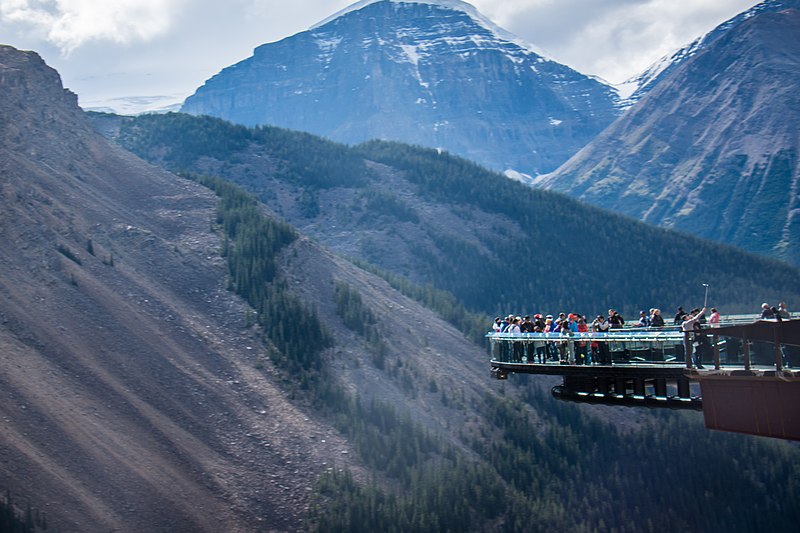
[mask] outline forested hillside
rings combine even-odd
[[[467,375],[433,375],[416,366],[422,362],[417,353],[396,354],[398,327],[387,328],[358,288],[341,279],[323,291],[325,280],[311,278],[303,265],[295,273],[307,286],[305,307],[291,288],[291,278],[276,278],[276,253],[297,238],[289,228],[261,213],[255,200],[220,179],[196,177],[221,195],[216,221],[225,232],[231,288],[251,302],[268,337],[279,349],[273,357],[301,404],[307,402],[315,411],[331,418],[370,472],[369,480],[356,480],[351,470],[331,468],[319,478],[304,528],[315,531],[385,531],[389,532],[476,531],[616,530],[621,532],[660,531],[664,522],[682,531],[750,531],[767,516],[770,528],[786,530],[800,515],[785,506],[800,490],[800,482],[790,466],[799,453],[790,446],[762,439],[707,432],[696,413],[637,413],[638,425],[620,429],[604,419],[611,411],[556,402],[538,380],[522,376],[496,394],[497,382],[487,380],[485,392],[461,390],[451,382]],[[321,303],[332,290],[336,316],[370,352],[369,367],[342,373],[324,352],[334,342],[316,314],[307,312],[309,299]],[[354,396],[345,389],[361,372],[381,374],[398,385],[406,398],[404,407],[391,400],[394,392],[385,389],[376,395]],[[425,427],[413,410],[422,401],[434,418],[448,412],[451,419],[467,422]],[[774,492],[766,487],[780,487],[781,495],[773,500]],[[306,265],[308,258],[300,258],[296,264]]]
[[[659,229],[583,204],[551,192],[533,190],[466,161],[438,151],[385,142],[371,142],[352,148],[309,135],[268,127],[250,129],[210,118],[170,114],[123,118],[96,116],[96,121],[116,136],[121,144],[141,156],[173,170],[188,170],[220,176],[245,186],[292,225],[346,256],[357,258],[415,282],[450,292],[471,310],[484,313],[575,310],[589,315],[615,306],[630,314],[642,308],[657,307],[670,311],[678,305],[696,305],[703,296],[701,283],[711,283],[710,302],[728,312],[755,312],[761,301],[800,301],[800,272],[786,265],[675,232]]]

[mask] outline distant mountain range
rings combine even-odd
[[[649,222],[739,246],[744,249],[800,264],[800,136],[797,125],[800,120],[800,14],[798,1],[767,2],[723,25],[676,56],[670,65],[643,87],[650,90],[620,118],[554,173],[537,178],[537,185]]]
[[[257,48],[253,57],[223,70],[188,98],[182,109],[193,114],[206,114],[246,125],[269,124],[307,131],[349,144],[374,139],[396,140],[443,149],[505,173],[510,178],[557,191],[653,224],[688,232],[800,265],[797,188],[800,174],[796,128],[800,87],[796,58],[798,30],[792,10],[800,7],[798,0],[766,0],[663,59],[626,84],[634,94],[621,101],[613,87],[550,60],[481,16],[473,7],[457,0],[406,2],[364,0],[336,14],[306,32]]]
[[[535,48],[494,25],[470,5],[457,0],[430,0],[418,1],[372,0],[358,3],[302,33],[257,48],[252,57],[220,71],[184,102],[182,112],[214,116],[249,126],[264,124],[311,132],[343,143],[357,143],[373,139],[392,140],[443,149],[500,171],[511,170],[532,176],[553,170],[593,138],[618,116],[620,102],[614,89],[598,79],[581,74],[540,54]]]

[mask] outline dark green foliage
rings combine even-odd
[[[481,409],[494,426],[494,432],[472,438],[474,450],[486,463],[472,463],[449,453],[437,461],[420,462],[418,457],[406,454],[409,462],[401,473],[400,484],[390,491],[373,484],[357,485],[347,472],[333,471],[321,477],[318,488],[318,505],[312,512],[314,531],[508,531],[578,531],[659,532],[668,524],[671,531],[791,531],[800,517],[800,508],[795,503],[800,491],[800,451],[784,442],[707,431],[696,414],[658,412],[635,431],[622,433],[571,404],[559,402],[531,387],[525,397],[543,420],[534,422],[521,402],[508,399],[489,399]],[[379,452],[372,461],[382,466]]]
[[[194,175],[196,180],[213,189],[220,197],[217,213],[217,223],[223,228],[226,240],[223,252],[227,258],[232,289],[246,300],[258,312],[258,320],[268,337],[277,349],[275,357],[288,373],[296,377],[304,386],[320,372],[322,366],[320,352],[330,346],[332,341],[314,312],[305,308],[300,301],[289,292],[283,283],[276,281],[277,265],[275,259],[277,253],[296,238],[296,234],[290,226],[267,217],[261,210],[256,200],[231,183],[218,179]]]
[[[58,252],[60,253],[78,265],[82,265],[82,261],[70,248],[63,244],[59,244],[57,248]]]
[[[328,532],[377,531],[392,533],[464,532],[491,530],[490,523],[504,507],[502,486],[490,469],[475,463],[457,461],[446,461],[435,468],[414,470],[414,477],[395,494],[385,492],[372,483],[362,487],[354,482],[349,472],[332,471],[323,475],[318,486],[319,504],[312,512],[312,531]]]
[[[361,188],[354,207],[362,207],[353,231],[396,231],[397,222],[416,225],[411,272],[393,271],[450,293],[466,308],[487,315],[514,313],[574,311],[590,315],[615,307],[627,315],[655,306],[668,311],[680,305],[692,307],[703,297],[701,282],[712,284],[711,303],[726,312],[747,312],[760,301],[800,300],[800,271],[785,264],[751,255],[734,248],[642,224],[621,216],[585,205],[558,194],[533,189],[447,153],[378,140],[356,147],[342,146],[311,135],[274,128],[244,128],[213,119],[174,114],[124,119],[120,141],[139,154],[175,169],[176,163],[197,165],[200,155],[216,159],[222,175],[235,180],[268,202],[275,195],[266,184],[275,178],[292,184],[303,217],[324,221],[330,207],[319,204],[319,191],[331,188]],[[483,222],[486,228],[483,234],[458,234],[458,228],[442,228],[421,216],[413,202],[420,201],[443,203],[459,216]],[[372,170],[377,162],[412,183],[419,198],[401,199]],[[361,257],[384,269],[407,268],[408,263],[392,262],[383,247],[370,247],[365,237]],[[780,182],[793,155],[777,157],[768,170]],[[184,140],[186,134],[192,139],[208,139],[214,148],[202,151],[202,143]],[[221,135],[231,135],[230,139],[216,139]]]
[[[45,531],[49,528],[46,515],[37,509],[33,509],[29,503],[24,513],[18,511],[10,493],[6,492],[5,498],[0,497],[0,533],[35,533],[38,531]]]
[[[245,149],[252,137],[252,130],[207,116],[195,117],[177,113],[169,113],[165,115],[141,115],[135,118],[124,118],[120,132],[120,143],[130,150],[148,159],[157,159],[163,161],[172,170],[188,170],[201,157],[213,157],[219,159],[226,159],[236,152]]]
[[[639,223],[627,218],[582,204],[566,197],[522,185],[465,160],[432,150],[390,142],[375,141],[356,147],[365,157],[403,171],[406,177],[420,187],[421,193],[430,198],[506,217],[519,228],[496,227],[494,239],[482,242],[492,253],[482,253],[472,245],[449,238],[432,236],[440,253],[431,256],[429,273],[435,286],[453,293],[470,308],[494,314],[512,310],[548,312],[570,310],[594,314],[613,306],[629,313],[653,306],[669,309],[698,299],[700,281],[709,279],[715,288],[715,300],[733,306],[775,298],[782,292],[800,296],[800,275],[797,270],[785,264],[744,253],[737,249]],[[764,295],[765,286],[770,286],[770,295]]]
[[[521,404],[508,400],[487,400],[486,411],[502,437],[486,442],[476,442],[476,450],[496,467],[498,474],[526,497],[509,510],[508,531],[526,531],[525,518],[535,511],[540,525],[536,530],[575,528],[580,531],[604,530],[612,526],[618,531],[661,531],[664,523],[680,531],[750,531],[761,528],[757,521],[764,519],[771,523],[762,530],[790,531],[800,516],[800,508],[792,503],[800,490],[800,480],[796,476],[800,463],[800,451],[782,442],[709,431],[704,428],[698,414],[656,411],[636,432],[624,434],[597,419],[583,414],[576,406],[557,401],[530,387],[525,398],[544,419],[541,426],[532,423]],[[570,512],[580,507],[581,514]]]
[[[204,116],[197,117],[178,113],[169,113],[162,115],[143,115],[123,118],[118,141],[129,150],[146,159],[158,161],[173,171],[190,171],[196,168],[198,160],[202,158],[212,158],[230,163],[247,150],[271,161],[274,166],[273,170],[277,176],[310,189],[322,189],[335,186],[358,186],[364,184],[365,170],[363,159],[342,149],[340,145],[312,135],[266,126],[251,129],[229,123],[220,119]],[[245,183],[258,190],[258,183]],[[309,207],[311,198],[305,198],[305,205]]]
[[[487,325],[484,317],[470,312],[451,294],[445,291],[438,290],[430,285],[424,286],[412,283],[403,277],[378,268],[373,265],[359,261],[354,261],[358,266],[383,278],[394,288],[406,296],[418,302],[437,313],[441,318],[451,324],[468,338],[477,344],[484,344]]]
[[[345,325],[354,332],[366,337],[369,330],[376,324],[377,320],[369,308],[365,306],[359,293],[343,282],[337,282],[335,288],[335,294],[337,315],[341,317]]]
[[[363,193],[362,197],[365,201],[365,213],[363,217],[367,218],[377,213],[383,216],[389,216],[400,222],[411,222],[415,224],[419,223],[420,219],[416,212],[396,197],[379,190],[369,189]]]
[[[384,369],[387,348],[377,328],[377,319],[372,312],[363,302],[359,293],[343,282],[337,282],[335,289],[336,311],[346,326],[353,331],[361,336],[367,341],[373,362],[377,368]]]
[[[278,163],[277,175],[292,182],[311,189],[323,189],[339,186],[351,187],[362,186],[366,183],[366,169],[362,158],[346,150],[341,145],[314,135],[273,127],[261,126],[253,130],[254,149],[259,153],[267,155]]]

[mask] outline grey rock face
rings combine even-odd
[[[625,105],[631,104],[639,100],[661,81],[667,77],[683,63],[712,44],[716,40],[752,17],[762,13],[782,11],[791,8],[800,8],[800,0],[765,0],[725,22],[706,34],[699,37],[688,45],[671,54],[660,59],[642,73],[626,82],[626,84],[635,84],[636,88],[630,97],[626,99]]]
[[[757,14],[735,26],[675,69],[594,141],[554,173],[541,178],[538,184],[652,223],[689,232],[800,265],[800,163],[800,135],[796,126],[800,117],[800,10],[789,9]]]
[[[356,143],[376,138],[442,148],[498,170],[512,169],[533,175],[555,169],[615,119],[618,113],[618,96],[610,86],[542,57],[481,17],[471,6],[457,2],[405,3],[378,1],[344,14],[313,29],[257,48],[253,56],[218,73],[186,100],[182,112],[205,114],[247,125],[269,124],[315,133],[341,142]]]

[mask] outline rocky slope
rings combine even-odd
[[[181,111],[193,114],[206,114],[246,125],[270,124],[313,133],[348,144],[376,138],[442,148],[502,172],[511,169],[531,175],[551,171],[589,141],[617,116],[617,96],[611,87],[540,55],[530,46],[492,24],[468,4],[454,0],[402,1],[361,1],[309,30],[280,41],[259,46],[251,57],[219,72],[187,99]]]
[[[669,76],[675,69],[731,30],[752,17],[761,13],[781,11],[787,9],[800,7],[800,0],[765,0],[746,11],[741,13],[696,39],[689,44],[672,53],[661,58],[640,74],[628,80],[621,85],[628,87],[627,91],[632,91],[631,96],[626,99],[625,105],[629,105],[639,100],[645,95],[663,79]]]
[[[285,376],[271,363],[260,333],[244,321],[248,308],[226,288],[226,269],[220,256],[220,237],[209,230],[217,199],[207,189],[157,169],[104,141],[89,125],[71,93],[62,89],[58,75],[35,54],[0,46],[0,170],[3,206],[0,210],[0,368],[0,489],[46,513],[50,526],[61,531],[282,531],[302,529],[312,487],[321,472],[335,464],[361,471],[350,444],[326,421],[289,401]],[[385,331],[389,359],[403,353],[422,383],[436,378],[443,359],[461,378],[448,389],[471,398],[486,382],[480,349],[430,312],[398,295],[387,284],[326,253],[308,240],[299,239],[281,260],[282,272],[318,307],[337,342],[325,355],[332,368],[367,399],[376,391],[419,415],[436,430],[464,415],[440,405],[424,393],[412,401],[397,379],[374,370],[367,347],[337,319],[332,294],[335,280],[347,280],[380,315],[391,314],[397,329]]]
[[[680,64],[623,116],[554,173],[539,179],[539,185],[652,223],[721,241],[758,253],[800,264],[800,234],[797,216],[800,205],[798,194],[800,139],[797,132],[800,86],[800,11],[792,8],[779,11],[755,12]]]

